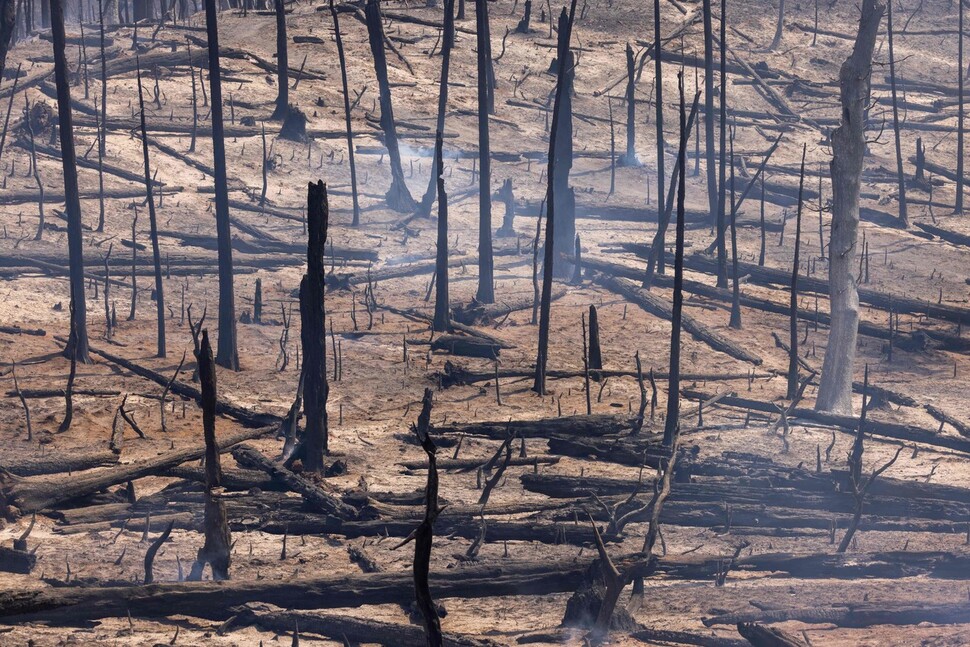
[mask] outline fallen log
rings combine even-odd
[[[944,624],[964,624],[970,612],[970,603],[947,604],[883,602],[878,604],[866,603],[849,603],[826,607],[808,607],[732,613],[703,618],[702,622],[709,627],[717,625],[757,622],[764,623],[795,621],[811,624],[831,624],[839,627],[856,628],[865,628],[877,625],[909,626],[923,623]]]
[[[483,304],[474,299],[468,304],[462,304],[452,309],[452,320],[467,325],[488,325],[516,311],[531,309],[534,302],[534,296],[530,295],[490,304]],[[550,300],[555,301],[566,295],[566,289],[558,288],[553,290]]]
[[[34,621],[57,625],[81,624],[102,618],[131,616],[145,618],[181,615],[223,620],[233,616],[233,608],[247,603],[262,602],[289,609],[324,609],[356,607],[367,604],[392,604],[411,597],[413,582],[410,572],[404,571],[279,580],[161,583],[148,586],[68,587],[33,589],[14,589],[0,592],[0,622],[7,625]],[[739,558],[731,569],[746,572],[785,573],[809,579],[895,578],[922,575],[957,580],[970,579],[970,555],[950,552],[893,552],[887,553],[821,554],[799,555],[776,553]],[[471,566],[439,570],[430,574],[439,598],[457,597],[466,599],[507,596],[530,596],[574,591],[584,578],[590,562],[571,559],[504,563],[500,565]],[[656,566],[657,572],[672,578],[710,580],[723,569],[723,559],[682,556],[661,559]],[[643,558],[635,555],[614,559],[619,568]]]
[[[46,331],[42,329],[33,329],[23,328],[19,326],[0,326],[0,333],[16,335],[46,336]]]
[[[598,277],[595,282],[613,291],[640,307],[647,312],[659,317],[669,320],[672,315],[671,306],[669,302],[641,288],[630,280],[611,277]],[[757,366],[762,364],[763,360],[758,356],[748,351],[717,333],[685,313],[682,317],[683,328],[699,340],[707,344],[713,349],[740,360],[751,363]]]
[[[37,559],[35,555],[25,550],[0,546],[0,572],[16,573],[21,574],[29,574],[36,564]]]
[[[339,615],[277,609],[258,603],[250,603],[233,610],[235,616],[231,626],[244,626],[253,625],[282,634],[290,633],[297,626],[299,631],[323,635],[338,641],[350,641],[354,643],[376,643],[382,645],[422,645],[427,641],[421,627]],[[501,647],[498,642],[450,634],[445,634],[441,644],[445,647]]]
[[[633,420],[629,417],[600,414],[583,416],[569,416],[531,420],[521,420],[486,422],[454,423],[435,425],[432,430],[432,436],[442,436],[456,437],[460,435],[480,436],[503,441],[510,436],[528,438],[548,438],[555,435],[570,437],[575,436],[581,438],[621,434],[632,430]]]
[[[118,462],[118,456],[110,451],[92,451],[88,452],[66,451],[53,452],[49,450],[45,455],[36,455],[6,454],[0,455],[0,469],[17,476],[34,476],[52,474],[64,474],[113,465]]]
[[[242,467],[264,471],[277,481],[286,486],[289,490],[301,494],[309,505],[315,509],[341,519],[356,519],[361,517],[358,510],[344,503],[304,477],[292,472],[283,465],[270,460],[257,450],[243,444],[232,451],[232,455]]]
[[[477,459],[473,458],[461,459],[444,459],[438,459],[437,467],[442,470],[472,470],[487,464],[489,459],[485,458]],[[508,461],[508,466],[527,466],[548,465],[559,463],[560,458],[555,456],[538,456],[536,457],[513,457]],[[428,465],[427,461],[419,460],[412,460],[395,463],[407,470],[422,470],[427,469]]]
[[[95,493],[105,488],[159,473],[184,462],[201,458],[205,452],[205,447],[200,444],[185,449],[171,451],[136,464],[124,465],[74,474],[68,482],[62,476],[28,477],[18,477],[0,474],[0,501],[6,517],[13,518],[19,515],[42,510],[68,501]],[[277,430],[275,425],[270,427],[248,429],[220,439],[220,451],[227,451],[235,445]]]
[[[870,418],[866,420],[866,433],[874,436],[924,444],[930,446],[944,448],[970,454],[970,439],[942,434],[915,426],[878,420]],[[796,408],[789,411],[788,415],[789,419],[802,419],[854,433],[858,427],[858,418],[817,411],[807,408]],[[721,405],[776,415],[780,413],[774,404],[728,394],[719,401]],[[681,392],[684,396],[691,399],[706,400],[713,396],[699,391],[687,389]]]
[[[270,414],[257,413],[219,398],[216,403],[216,413],[231,417],[248,426],[261,428],[274,425],[278,426],[282,421],[281,417]],[[139,376],[153,381],[163,387],[169,385],[171,378],[119,356],[91,347],[90,352],[111,362]],[[194,387],[176,380],[171,382],[170,391],[174,394],[201,403],[201,392]]]
[[[468,357],[476,357],[490,359],[497,359],[502,348],[487,340],[480,338],[449,334],[434,337],[431,343],[431,350],[447,352],[453,355]]]

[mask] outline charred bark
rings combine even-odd
[[[436,138],[435,158],[436,159],[438,210],[436,264],[435,274],[436,278],[435,306],[433,324],[433,330],[437,332],[446,332],[451,329],[450,314],[449,285],[448,250],[448,206],[444,183],[442,152],[443,143],[440,130]],[[448,4],[453,4],[453,0],[448,0]]]
[[[816,410],[844,414],[851,414],[852,379],[859,320],[859,298],[856,279],[851,273],[855,256],[859,218],[859,199],[862,168],[866,149],[865,134],[865,111],[869,104],[872,58],[879,26],[885,7],[876,0],[863,0],[858,36],[852,53],[840,70],[840,90],[842,109],[842,124],[832,134],[833,159],[830,166],[833,186],[832,228],[830,246],[829,290],[832,321],[819,386],[816,404]]]
[[[283,121],[286,117],[289,110],[288,56],[285,4],[283,0],[274,0],[276,23],[277,64],[278,74],[277,82],[278,86],[278,94],[271,119]]]
[[[542,286],[540,302],[539,332],[535,375],[533,390],[543,396],[546,390],[546,370],[548,351],[554,255],[554,242],[556,234],[556,187],[553,181],[557,163],[558,138],[550,135],[550,147],[548,159],[546,204],[547,204],[547,217]],[[563,101],[567,90],[565,67],[567,58],[562,54],[558,59],[558,70],[551,133],[558,133]],[[563,29],[560,33],[560,42],[565,44],[565,49],[568,51],[577,0],[572,0],[568,16]]]
[[[556,94],[560,103],[559,121],[555,121],[549,137],[557,139],[555,151],[556,158],[554,166],[549,169],[553,186],[553,191],[550,197],[551,205],[549,222],[554,210],[556,219],[553,240],[553,255],[552,266],[554,278],[569,279],[573,272],[573,264],[567,260],[573,251],[575,236],[575,219],[576,203],[574,190],[569,185],[569,177],[573,164],[573,131],[572,98],[574,92],[575,70],[576,59],[570,48],[569,40],[565,37],[568,18],[564,8],[559,18],[559,37],[557,59],[562,62],[558,69],[558,81],[562,86],[562,95]]]
[[[64,25],[63,0],[50,0],[54,57],[55,79],[58,109],[58,129],[60,138],[66,209],[68,221],[68,243],[70,272],[71,316],[71,331],[65,354],[84,364],[90,363],[86,319],[86,302],[84,288],[81,210],[80,205],[69,80],[69,71],[65,51],[66,39]]]
[[[448,97],[448,81],[450,70],[451,53],[453,49],[455,33],[454,16],[454,0],[446,0],[444,8],[444,18],[441,50],[442,62],[440,77],[436,124],[436,133],[441,133],[443,137]],[[436,155],[432,161],[432,165],[428,187],[422,199],[420,210],[422,214],[430,215],[432,206],[438,188],[440,163]]]
[[[208,42],[209,78],[212,107],[211,111],[217,236],[219,241],[218,250],[219,282],[218,337],[216,363],[235,372],[239,370],[236,321],[234,301],[232,253],[226,165],[220,57],[218,37],[218,22],[216,0],[205,0],[206,25]]]
[[[144,174],[146,197],[149,212],[150,234],[154,266],[157,320],[157,357],[162,358],[166,357],[165,312],[164,289],[161,266],[156,213],[150,171],[148,144],[143,93],[140,70],[140,66],[137,71],[137,77]]]
[[[787,378],[787,399],[794,401],[796,399],[799,387],[798,366],[798,280],[800,257],[801,226],[803,203],[803,195],[805,171],[805,161],[807,146],[803,145],[799,187],[799,195],[796,220],[796,227],[790,297],[789,334],[789,362]]]
[[[488,13],[487,0],[476,0],[477,66],[479,157],[479,240],[478,246],[479,258],[478,267],[479,271],[476,298],[481,303],[489,304],[495,302],[494,285],[494,268],[491,223],[491,167],[489,129],[489,107],[490,65],[488,37]]]
[[[892,2],[887,2],[887,29],[891,93],[893,117],[893,126],[897,168],[899,217],[901,225],[905,228],[909,225],[907,210],[905,178],[901,145],[899,111],[897,93],[895,55],[893,31],[894,33]]]
[[[379,87],[381,116],[380,121],[385,145],[387,149],[392,179],[391,186],[386,195],[387,206],[395,211],[406,212],[413,212],[417,206],[406,184],[401,164],[401,159],[387,70],[387,64],[384,46],[384,37],[383,24],[378,0],[366,0],[365,13],[370,47],[373,58]]]
[[[307,259],[308,265],[300,287],[301,337],[305,370],[305,393],[306,429],[304,435],[304,466],[308,471],[319,472],[325,467],[323,457],[328,451],[328,428],[326,406],[329,393],[326,364],[325,315],[325,267],[323,258],[329,223],[329,209],[326,186],[320,181],[308,185],[307,225],[308,235]]]
[[[357,179],[353,140],[353,134],[351,118],[351,110],[344,49],[340,31],[338,15],[333,0],[330,0],[330,10],[334,25],[334,29],[339,62],[341,71],[341,77],[343,93],[345,122],[350,173],[353,209],[352,227],[360,226],[360,210],[357,186]]]

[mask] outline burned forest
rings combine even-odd
[[[966,206],[967,0],[418,0],[0,0],[0,646],[335,645],[500,647],[514,645],[893,646],[970,644],[970,333],[970,219]]]

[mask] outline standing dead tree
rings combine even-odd
[[[383,134],[384,144],[387,149],[392,179],[391,185],[386,195],[386,201],[389,208],[402,212],[413,212],[417,206],[405,182],[402,166],[387,70],[386,53],[384,47],[384,35],[382,19],[378,0],[366,0],[365,15],[370,47],[372,53],[379,90],[381,112],[380,123]]]
[[[0,0],[0,78],[2,78],[7,54],[11,40],[16,29],[16,21],[17,15],[16,0]]]
[[[833,154],[831,173],[833,189],[832,222],[830,244],[829,289],[831,316],[830,332],[823,363],[815,410],[851,415],[852,379],[859,319],[859,302],[856,279],[852,274],[860,218],[859,202],[862,167],[866,149],[865,132],[865,114],[870,101],[870,83],[873,53],[880,22],[886,7],[875,0],[863,0],[859,29],[853,51],[840,69],[840,93],[842,109],[842,123],[831,135]]]
[[[104,228],[105,214],[104,185],[104,178],[103,165],[106,154],[107,114],[106,102],[107,90],[107,59],[105,49],[105,37],[103,0],[98,0],[99,34],[100,61],[101,69],[100,77],[101,83],[100,112],[100,120],[97,124],[98,150],[99,200],[99,217],[97,231],[102,232]]]
[[[568,18],[564,8],[558,20],[559,39],[557,53],[558,60],[562,62],[558,69],[558,83],[563,86],[561,97],[557,92],[560,102],[559,120],[554,122],[549,136],[557,140],[555,151],[555,164],[548,169],[555,189],[550,198],[550,223],[553,210],[557,216],[554,230],[552,267],[554,277],[568,280],[573,274],[573,265],[568,260],[574,249],[575,233],[575,192],[569,185],[569,177],[573,164],[573,134],[572,97],[574,93],[575,67],[575,56],[570,48],[569,39],[563,36]]]
[[[444,8],[443,29],[441,49],[442,60],[440,76],[436,124],[436,132],[443,135],[448,98],[448,80],[450,72],[450,63],[455,37],[454,10],[454,0],[446,0]],[[430,215],[439,183],[439,161],[437,156],[433,159],[428,187],[421,201],[420,212],[425,215]]]
[[[865,427],[868,405],[868,366],[866,366],[863,387],[863,395],[862,410],[858,427],[852,450],[848,459],[850,484],[855,501],[855,507],[853,516],[837,550],[838,553],[845,553],[849,547],[860,522],[864,505],[865,497],[876,478],[882,474],[894,464],[903,450],[903,446],[899,446],[893,458],[875,470],[868,478],[864,478],[862,473],[863,467],[862,463],[864,448]]]
[[[324,253],[329,222],[329,209],[326,185],[321,181],[308,184],[307,222],[308,236],[307,259],[307,270],[300,287],[301,339],[303,351],[304,377],[304,396],[306,419],[303,446],[303,465],[308,471],[319,472],[325,467],[323,457],[328,451],[328,426],[326,406],[329,393],[326,364],[325,293],[325,272]]]
[[[734,147],[736,126],[732,125],[730,132],[730,220],[732,255],[732,301],[729,324],[731,328],[742,329],[740,302],[740,279],[737,240],[737,218],[738,204],[736,200],[735,181],[735,154]]]
[[[964,159],[965,137],[965,95],[964,50],[964,33],[965,9],[962,0],[957,3],[959,7],[958,30],[958,64],[957,68],[958,84],[958,112],[957,135],[956,184],[955,212],[959,214],[963,212],[964,192]]]
[[[55,76],[58,110],[58,127],[60,138],[66,208],[68,223],[68,240],[71,310],[71,331],[65,354],[84,364],[90,363],[86,319],[86,301],[85,297],[80,198],[78,183],[69,79],[69,70],[65,52],[66,42],[64,23],[63,0],[50,0]]]
[[[414,588],[417,607],[421,614],[427,640],[429,647],[441,647],[444,643],[439,619],[429,586],[429,575],[434,522],[444,508],[438,505],[439,478],[436,463],[436,447],[430,436],[431,425],[430,418],[432,407],[432,389],[426,388],[423,396],[422,407],[417,423],[413,429],[428,458],[428,473],[425,494],[425,517],[417,528],[402,542],[394,548],[399,548],[414,540],[415,546],[413,565]]]
[[[553,279],[554,245],[556,222],[555,186],[553,180],[557,157],[557,137],[551,135],[547,174],[547,192],[545,200],[547,206],[546,229],[542,287],[539,308],[539,329],[535,376],[533,390],[540,395],[545,394],[549,336],[552,284]],[[566,56],[559,56],[557,80],[551,132],[557,133],[561,115],[563,96],[566,91],[565,72]],[[569,13],[563,29],[560,33],[560,42],[565,44],[565,48],[568,52],[576,6],[576,0],[571,0]]]
[[[196,346],[195,350],[202,396],[201,401],[205,447],[204,463],[205,489],[204,520],[204,545],[200,549],[187,580],[200,581],[206,564],[210,564],[213,580],[228,580],[231,560],[231,537],[227,519],[225,503],[215,495],[215,490],[221,486],[222,478],[220,453],[215,434],[215,425],[217,394],[216,370],[207,330],[201,330],[201,339],[193,326],[193,336]]]
[[[140,69],[140,63],[136,58],[136,63],[141,136],[146,197],[149,213],[150,235],[153,257],[157,319],[157,357],[162,358],[166,357],[165,315],[164,294],[158,237],[157,221],[150,170],[147,133],[143,92]]]
[[[73,395],[78,359],[77,355],[78,345],[71,346],[70,365],[69,375],[64,393],[65,399],[65,416],[58,428],[58,433],[63,433],[69,430],[73,419]],[[70,306],[72,311],[71,316],[72,328],[76,327],[76,320],[73,300]],[[73,329],[70,334],[75,337],[76,333]]]
[[[442,134],[439,130],[436,134],[435,156],[437,177],[438,214],[437,233],[436,268],[435,272],[436,280],[435,306],[433,324],[433,330],[437,332],[446,332],[451,330],[449,296],[448,211],[448,204],[444,184],[442,149],[443,145]]]
[[[683,71],[677,76],[681,98],[680,119],[680,144],[677,162],[680,170],[678,183],[676,237],[673,302],[672,307],[667,408],[663,440],[663,445],[673,450],[676,437],[679,432],[679,423],[680,347],[683,299],[684,252],[685,234],[686,155],[687,141],[686,112],[683,91]]]
[[[635,119],[636,115],[635,94],[636,67],[634,52],[631,45],[627,42],[626,53],[627,80],[625,96],[627,107],[626,151],[620,162],[625,166],[636,166],[638,162],[635,150],[635,134],[636,126]]]
[[[238,371],[239,365],[233,283],[232,254],[223,114],[220,59],[216,0],[205,0],[206,25],[207,29],[210,91],[212,99],[211,119],[215,189],[216,222],[218,246],[219,300],[218,314],[219,334],[217,345],[216,362],[225,368]]]
[[[776,26],[776,30],[772,41],[769,47],[769,50],[775,50],[780,44],[783,37],[785,4],[785,0],[779,0],[778,16]]]
[[[805,161],[807,146],[803,144],[803,153],[801,163],[794,249],[790,296],[789,341],[789,364],[787,376],[787,399],[792,400],[796,398],[799,389],[798,366],[798,290],[797,286],[800,258],[801,227],[802,217],[805,168]]]
[[[357,179],[353,140],[353,134],[351,118],[351,109],[345,56],[342,38],[340,31],[338,14],[333,0],[330,0],[330,10],[334,25],[334,30],[340,68],[343,92],[345,121],[351,184],[353,209],[352,226],[360,226],[360,210],[357,186]]]
[[[664,149],[663,88],[662,61],[662,52],[660,0],[654,0],[654,41],[655,83],[656,137],[657,163],[657,188],[658,222],[662,205],[661,201],[665,194],[664,186],[665,176]]]
[[[715,241],[717,257],[717,288],[727,288],[727,258],[725,238],[727,225],[726,212],[727,130],[727,99],[726,22],[726,0],[721,0],[720,39],[719,38],[720,53],[719,132],[720,145],[719,150],[719,176],[717,190],[716,235]]]
[[[899,112],[897,94],[896,71],[893,30],[894,32],[892,3],[890,0],[887,4],[887,30],[890,78],[893,119],[894,139],[896,156],[899,215],[900,222],[903,227],[908,227],[908,221],[905,179],[903,167],[903,161],[901,143]]]
[[[38,209],[39,215],[38,228],[33,240],[38,241],[42,239],[45,226],[45,213],[44,209],[45,199],[45,189],[39,173],[39,169],[37,163],[36,144],[29,101],[25,98],[24,123],[29,136],[30,150],[31,155],[30,166],[33,177],[38,187]]]
[[[486,304],[494,303],[494,265],[491,226],[491,192],[490,185],[491,175],[489,131],[489,85],[490,63],[488,37],[488,15],[487,0],[476,0],[477,66],[479,154],[479,231],[478,260],[479,272],[476,298],[478,302]]]
[[[713,45],[713,36],[711,0],[703,0],[704,62],[705,76],[704,80],[705,114],[705,154],[709,213],[711,218],[716,218],[718,203],[717,169],[715,155],[714,98]]]
[[[289,110],[288,55],[286,20],[284,0],[274,0],[276,23],[278,86],[278,94],[271,119],[284,121]]]

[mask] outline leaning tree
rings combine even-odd
[[[867,107],[870,103],[870,85],[874,47],[885,6],[876,0],[863,0],[860,23],[853,51],[841,67],[839,80],[843,122],[831,135],[833,155],[831,170],[833,201],[830,245],[829,288],[831,319],[830,329],[815,406],[816,410],[850,415],[852,410],[852,383],[859,319],[859,302],[856,279],[852,273],[860,219],[859,204],[862,168],[866,149],[865,131]]]

